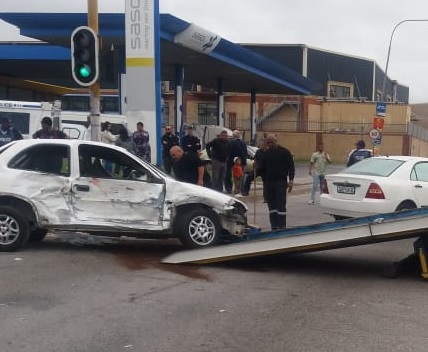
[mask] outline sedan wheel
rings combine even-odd
[[[193,248],[207,247],[220,243],[220,226],[217,217],[213,212],[206,210],[194,210],[182,215],[181,224],[181,242],[188,247]]]
[[[397,206],[397,207],[395,211],[399,211],[406,210],[415,209],[416,207],[416,205],[415,204],[411,202],[406,201]]]
[[[23,218],[21,214],[17,212],[14,208],[6,206],[0,206],[0,251],[14,251],[20,248],[25,245],[28,240],[29,236],[29,229],[28,222]]]

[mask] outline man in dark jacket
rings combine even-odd
[[[184,152],[182,148],[178,146],[173,146],[170,150],[170,155],[174,162],[173,167],[175,176],[177,180],[184,182],[195,184],[202,186],[204,185],[204,179],[205,167],[203,161],[199,159],[198,154],[192,151]]]
[[[186,127],[187,133],[186,135],[182,137],[181,142],[181,148],[182,148],[184,152],[192,151],[196,153],[200,151],[201,145],[199,138],[193,135],[193,126],[189,125]]]
[[[206,149],[208,157],[211,159],[212,168],[212,172],[213,188],[221,193],[223,190],[223,185],[226,169],[226,164],[229,154],[229,143],[227,131],[223,130],[218,136],[210,142],[206,144]]]
[[[170,149],[174,146],[178,146],[179,144],[179,140],[177,136],[173,134],[173,131],[172,126],[169,125],[165,127],[165,134],[162,136],[161,141],[163,149],[162,152],[163,164],[165,171],[167,174],[171,174],[172,167],[173,161],[170,155]]]
[[[292,189],[295,173],[295,167],[293,157],[289,150],[277,144],[277,140],[275,135],[269,134],[266,139],[268,147],[261,160],[260,171],[264,176],[264,181],[265,193],[269,212],[269,216],[272,230],[281,229],[286,228],[286,198],[287,188],[289,193]]]
[[[233,161],[235,157],[239,157],[241,161],[241,166],[245,175],[245,169],[247,157],[247,147],[246,143],[242,139],[241,132],[237,130],[233,130],[233,139],[229,143],[229,154],[226,166],[226,170],[224,182],[225,189],[227,193],[232,193],[232,172],[231,172],[233,165]]]
[[[366,158],[368,158],[372,157],[372,151],[368,149],[365,149],[365,144],[364,140],[359,140],[356,144],[356,149],[353,149],[350,153],[348,157],[347,166],[348,167]]]

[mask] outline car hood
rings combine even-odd
[[[183,204],[195,202],[202,203],[215,208],[222,208],[226,205],[232,205],[239,202],[246,210],[248,210],[247,206],[242,201],[230,196],[208,188],[189,183],[181,182],[169,178],[165,178],[166,192],[165,201],[170,201],[176,204],[183,203]]]

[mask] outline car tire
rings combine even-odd
[[[399,211],[415,209],[416,207],[416,205],[411,202],[407,201],[403,201],[405,202],[400,203],[397,207],[395,211]]]
[[[7,206],[0,206],[0,252],[4,252],[15,251],[23,247],[27,243],[30,234],[29,225],[28,221],[16,210],[14,208]]]
[[[44,229],[35,229],[37,230],[32,230],[30,233],[29,240],[32,242],[40,242],[44,239],[47,234],[48,231]]]
[[[179,225],[180,237],[181,242],[188,248],[202,248],[216,245],[220,242],[221,236],[221,229],[219,221],[215,213],[209,210],[201,209],[194,209],[178,215],[181,216]]]

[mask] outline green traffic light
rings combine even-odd
[[[80,67],[78,71],[80,76],[84,78],[88,78],[90,76],[91,72],[90,68],[86,65],[84,65]]]

